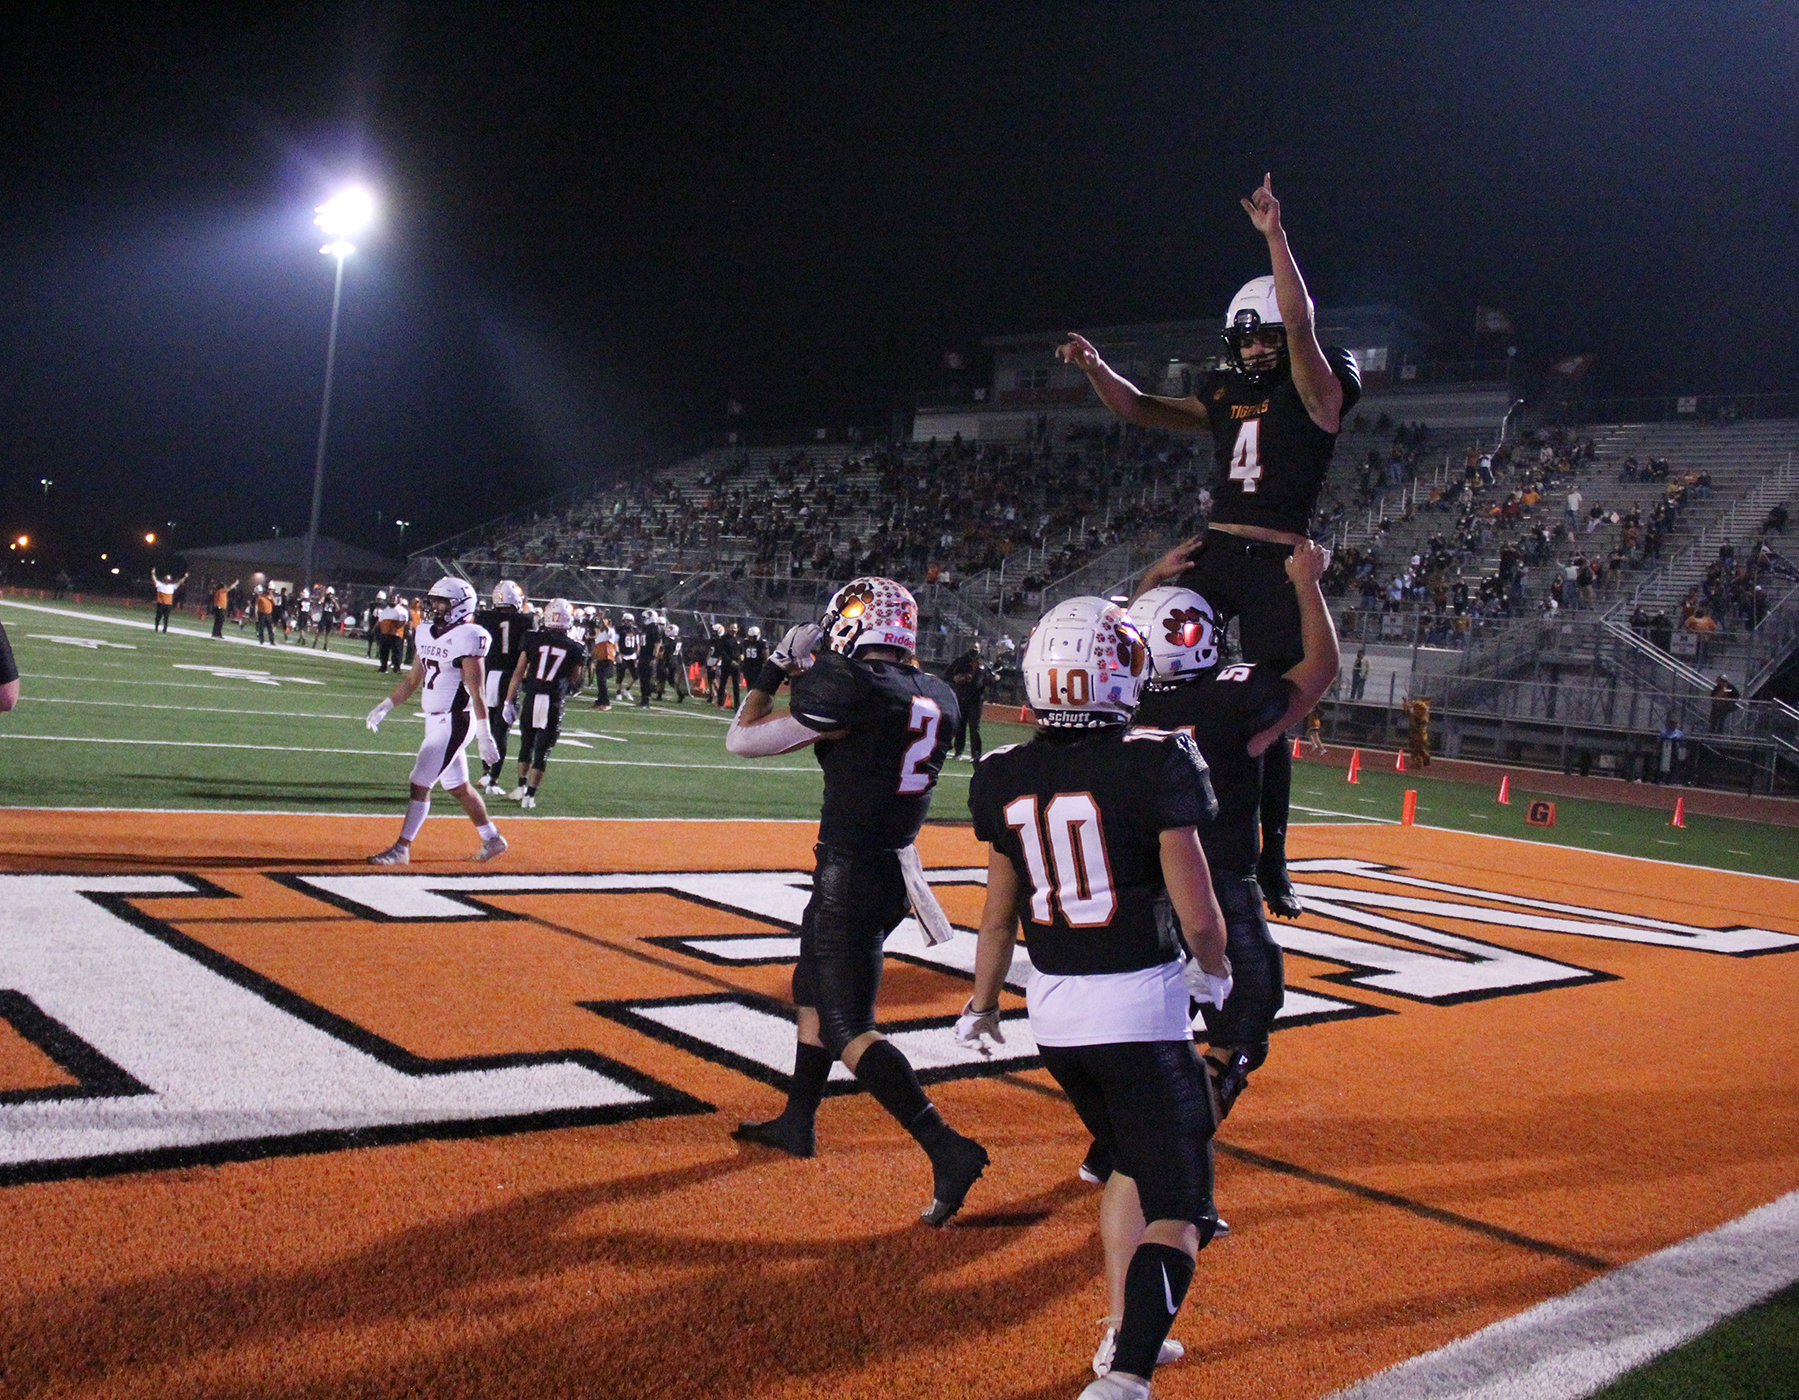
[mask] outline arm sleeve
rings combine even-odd
[[[766,757],[780,754],[816,740],[817,734],[788,715],[772,717],[760,723],[746,726],[734,720],[726,735],[728,752],[741,757]]]
[[[790,712],[798,722],[817,732],[852,728],[870,687],[868,675],[846,659],[833,653],[825,653],[819,657],[812,667],[792,682]]]
[[[1341,347],[1333,346],[1325,350],[1326,359],[1333,372],[1343,385],[1344,395],[1340,413],[1348,413],[1359,400],[1362,394],[1362,387],[1358,366],[1351,352]]]
[[[1157,820],[1158,830],[1208,824],[1217,814],[1217,804],[1204,760],[1190,735],[1181,732],[1164,741],[1164,749],[1157,788],[1158,803]]]
[[[771,661],[764,660],[760,664],[760,668],[750,687],[772,696],[777,694],[788,678],[785,669]]]
[[[19,679],[20,675],[3,625],[0,625],[0,685],[8,684]]]

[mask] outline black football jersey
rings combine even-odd
[[[482,609],[472,620],[490,634],[492,642],[487,658],[487,671],[509,678],[515,669],[527,635],[533,629],[530,619],[516,607]]]
[[[522,690],[528,695],[550,694],[559,705],[571,690],[574,677],[587,655],[586,648],[566,632],[553,630],[538,630],[529,634],[524,641],[523,653],[527,661]]]
[[[1209,825],[1215,806],[1203,759],[1190,735],[1132,733],[1121,725],[1098,730],[1044,731],[1028,743],[994,750],[977,765],[968,799],[976,835],[1010,858],[1028,898],[1020,912],[1033,966],[1048,974],[1081,975],[1127,972],[1159,965],[1179,956],[1179,934],[1161,871],[1160,834],[1171,828]]]
[[[911,844],[923,822],[960,715],[954,692],[942,680],[906,663],[848,658],[826,651],[792,683],[790,712],[800,723],[820,733],[848,729],[844,738],[817,742],[813,747],[825,777],[819,836],[822,844],[857,851],[899,849]]]
[[[619,631],[619,659],[622,664],[631,665],[636,662],[641,642],[640,636],[634,627],[626,626]]]
[[[1295,533],[1306,532],[1331,461],[1337,434],[1323,432],[1312,420],[1289,373],[1254,385],[1246,374],[1226,369],[1210,374],[1199,391],[1215,439],[1212,523],[1253,525]],[[1325,356],[1344,388],[1342,415],[1347,416],[1361,394],[1356,362],[1346,349],[1326,347]]]
[[[1207,764],[1218,809],[1217,818],[1199,832],[1213,875],[1253,876],[1259,851],[1259,801],[1263,764],[1247,752],[1248,739],[1282,717],[1293,691],[1278,665],[1238,663],[1210,670],[1193,679],[1171,683],[1153,682],[1144,690],[1132,721],[1133,729],[1190,734]]]
[[[768,657],[767,643],[762,637],[746,638],[742,640],[740,648],[740,663],[745,674],[754,681],[763,663]]]

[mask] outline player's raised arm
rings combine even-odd
[[[1277,299],[1285,332],[1294,385],[1315,425],[1330,434],[1339,431],[1344,386],[1330,367],[1317,338],[1313,306],[1284,232],[1278,200],[1273,196],[1270,172],[1260,187],[1241,202],[1255,227],[1268,242]]]
[[[1056,352],[1059,359],[1083,370],[1101,401],[1120,419],[1133,425],[1176,432],[1199,432],[1207,429],[1210,422],[1204,405],[1197,397],[1173,398],[1145,394],[1107,365],[1095,347],[1078,333],[1070,332],[1069,338]]]
[[[1251,755],[1260,755],[1290,727],[1311,710],[1340,673],[1340,651],[1333,622],[1321,591],[1321,578],[1329,564],[1330,552],[1310,539],[1296,548],[1285,566],[1298,598],[1304,656],[1283,675],[1293,689],[1286,711],[1278,722],[1257,733],[1248,745]]]

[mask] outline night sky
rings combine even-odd
[[[1613,395],[1799,388],[1799,18],[1791,5],[658,5],[402,5],[38,7],[10,22],[4,68],[4,228],[9,274],[0,295],[0,487],[5,527],[82,573],[147,529],[191,546],[305,529],[332,282],[311,209],[352,177],[377,190],[385,215],[348,264],[323,529],[393,554],[402,517],[410,549],[591,476],[722,431],[734,398],[749,429],[879,423],[938,383],[944,349],[974,350],[983,334],[1213,315],[1267,260],[1236,201],[1272,169],[1294,247],[1319,303],[1391,300],[1440,329],[1447,357],[1471,356],[1476,304],[1511,312],[1522,363],[1592,352],[1592,389]]]

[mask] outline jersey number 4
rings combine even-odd
[[[1262,473],[1262,466],[1259,456],[1259,433],[1260,419],[1247,419],[1240,426],[1233,451],[1229,473],[1229,479],[1240,482],[1242,491],[1247,494],[1255,492]]]
[[[923,697],[914,697],[911,704],[909,731],[920,736],[907,748],[902,759],[897,792],[905,796],[931,791],[937,776],[922,766],[928,763],[935,749],[942,716],[940,706],[933,700]]]
[[[1052,922],[1052,895],[1068,927],[1103,927],[1111,922],[1117,906],[1099,813],[1093,797],[1085,792],[1055,794],[1044,808],[1040,825],[1036,795],[1016,797],[1003,811],[1008,825],[1018,832],[1032,886],[1031,917],[1038,924]]]

